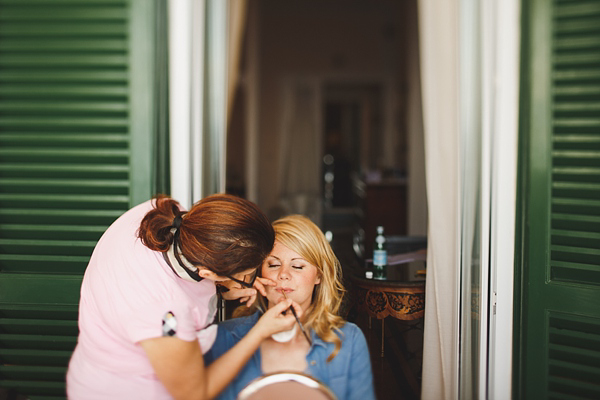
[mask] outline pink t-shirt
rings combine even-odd
[[[144,246],[136,235],[142,218],[152,207],[152,203],[148,201],[126,212],[110,226],[96,245],[83,279],[79,311],[79,334],[77,346],[70,361],[67,377],[67,390],[69,399],[170,399],[171,397],[155,375],[152,367],[139,343],[141,340],[163,336],[163,319],[168,312],[173,313],[177,324],[175,336],[186,341],[199,340],[204,352],[213,342],[216,329],[202,330],[213,320],[216,309],[216,288],[212,281],[191,282],[181,278],[174,273],[164,259],[162,253],[153,251]]]

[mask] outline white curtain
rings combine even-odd
[[[225,157],[227,102],[227,40],[228,2],[217,0],[168,0],[169,26],[169,118],[171,195],[187,208],[195,202],[208,195],[225,190]]]
[[[320,143],[321,139],[318,122],[318,98],[319,94],[317,84],[297,81],[288,83],[285,90],[283,124],[281,148],[280,173],[279,183],[280,193],[278,205],[280,214],[298,213],[307,216],[316,223],[320,223],[320,175],[321,165],[320,154],[321,150]]]
[[[239,74],[240,62],[242,55],[247,18],[247,0],[229,0],[228,15],[228,33],[227,37],[228,43],[228,57],[227,98],[227,121],[230,121],[236,91],[240,78]]]
[[[421,71],[426,163],[426,180],[429,216],[428,225],[428,248],[422,390],[422,399],[429,400],[453,399],[457,397],[458,347],[458,295],[457,290],[459,283],[459,217],[458,206],[460,182],[459,177],[459,142],[458,49],[459,39],[458,22],[459,0],[419,0],[419,18]]]

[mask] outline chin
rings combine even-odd
[[[269,304],[274,305],[278,304],[281,300],[279,299],[283,299],[283,296],[278,294],[274,294],[272,295],[268,295],[266,298]]]

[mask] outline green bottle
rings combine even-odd
[[[377,226],[377,235],[375,239],[374,250],[373,255],[374,279],[378,279],[382,280],[386,279],[387,255],[387,251],[386,240],[383,234],[384,230],[383,226]]]

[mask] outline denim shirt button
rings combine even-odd
[[[314,360],[313,360],[309,363],[313,366],[316,365],[316,361]]]

